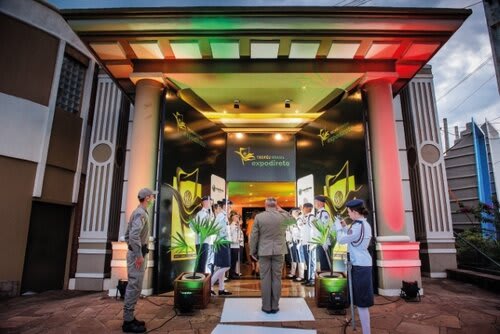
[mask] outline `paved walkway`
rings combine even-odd
[[[423,284],[425,295],[420,303],[409,303],[397,298],[376,297],[376,305],[371,308],[372,333],[437,334],[460,333],[487,334],[500,333],[500,296],[480,289],[472,285],[449,280],[424,279]],[[106,293],[90,293],[74,291],[53,291],[31,296],[0,299],[0,333],[90,333],[94,334],[107,333],[121,333],[122,315],[122,301],[107,297]],[[191,317],[177,316],[173,308],[173,297],[168,295],[144,298],[139,301],[137,309],[137,317],[146,321],[148,330],[160,327],[152,333],[193,334],[210,334],[220,320],[224,298],[215,296],[206,309],[198,311]],[[313,298],[307,296],[311,292],[305,289],[306,301],[317,321],[311,322],[259,323],[245,323],[245,325],[288,327],[310,329],[316,329],[319,334],[339,334],[344,333],[345,316],[329,316],[325,309],[315,307]],[[229,283],[235,288],[242,281]],[[350,325],[345,333],[353,333]],[[356,333],[362,333],[358,326]]]

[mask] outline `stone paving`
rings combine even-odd
[[[500,295],[483,290],[472,285],[445,279],[423,279],[425,294],[419,303],[410,303],[395,297],[390,298],[376,296],[376,305],[371,308],[371,325],[373,333],[433,334],[461,333],[488,334],[500,333]],[[0,333],[63,333],[121,333],[122,315],[122,301],[107,297],[106,293],[70,291],[51,291],[35,295],[10,298],[0,300]],[[137,318],[145,320],[149,331],[156,333],[191,334],[209,334],[220,321],[224,297],[214,297],[206,309],[196,311],[194,316],[178,316],[173,309],[173,297],[168,295],[143,298],[137,304]],[[305,299],[317,321],[312,322],[256,323],[245,323],[240,325],[316,329],[318,334],[330,334],[353,333],[351,326],[346,327],[346,317],[329,315],[325,309],[315,307],[313,298],[307,297]],[[358,323],[357,333],[362,333]]]

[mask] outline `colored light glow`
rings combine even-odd
[[[295,206],[295,182],[290,182],[228,182],[228,190],[230,198],[233,202],[233,209],[241,212],[241,208],[246,207],[264,207],[264,202],[266,198],[271,196],[277,198],[278,203],[286,204],[286,206]]]
[[[244,137],[243,133],[236,133],[236,135],[235,135],[237,139],[242,139]]]
[[[370,129],[373,152],[373,177],[375,184],[375,193],[377,221],[382,225],[379,230],[387,227],[391,230],[386,232],[398,234],[404,231],[405,221],[404,216],[403,193],[399,160],[398,142],[396,133],[391,86],[389,82],[376,81],[366,84],[368,98],[369,112],[374,117],[370,117]]]
[[[323,289],[329,293],[334,292],[342,292],[346,291],[347,285],[347,279],[345,278],[330,278],[328,279],[320,279],[319,281]]]
[[[274,135],[274,139],[278,141],[284,140],[283,139],[283,138],[282,134],[278,133]]]

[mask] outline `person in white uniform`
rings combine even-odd
[[[211,278],[211,294],[215,295],[213,288],[217,281],[219,284],[219,295],[232,295],[232,293],[226,290],[224,284],[225,273],[230,269],[231,262],[230,245],[226,244],[221,246],[215,253],[214,259],[214,263],[217,268]],[[226,199],[218,202],[218,203],[221,208],[220,212],[216,215],[216,221],[220,228],[218,238],[230,241],[229,240],[229,229],[227,213],[231,208],[232,202]]]
[[[314,204],[316,209],[316,214],[315,216],[318,222],[324,225],[330,224],[331,218],[329,212],[325,208],[326,201],[326,197],[322,195],[317,195],[314,200]],[[316,268],[318,272],[330,270],[330,263],[328,259],[329,255],[331,258],[331,244],[329,239],[326,245],[326,249],[320,246],[316,248],[317,256],[317,260],[319,264]],[[326,251],[330,254],[327,256]]]
[[[198,252],[201,246],[201,254],[196,271],[202,273],[210,273],[209,262],[210,257],[213,252],[211,249],[211,244],[213,244],[213,240],[212,236],[208,238],[200,246],[200,236],[196,234],[195,239],[196,252]],[[211,201],[210,196],[204,196],[201,200],[202,207],[197,213],[195,218],[197,221],[210,220],[214,218],[211,208]]]
[[[363,201],[359,199],[354,199],[346,203],[348,213],[353,222],[349,227],[345,222],[338,219],[335,220],[334,225],[337,232],[337,242],[341,244],[348,244],[348,252],[352,265],[351,275],[353,292],[353,304],[357,306],[358,314],[360,319],[363,334],[370,334],[370,320],[369,307],[373,306],[374,302],[374,296],[372,278],[372,258],[368,250],[369,245],[372,237],[372,229],[366,218],[368,211],[365,206]]]

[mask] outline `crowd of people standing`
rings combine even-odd
[[[215,296],[214,287],[217,283],[219,296],[232,295],[225,288],[225,279],[240,279],[242,263],[246,260],[251,266],[253,275],[260,276],[262,305],[262,311],[271,314],[279,312],[279,302],[281,294],[281,283],[284,268],[290,267],[287,277],[308,286],[314,286],[317,272],[331,269],[332,262],[328,260],[332,253],[331,244],[324,241],[320,248],[317,241],[319,235],[318,224],[323,224],[336,231],[338,243],[347,245],[348,255],[350,259],[353,296],[352,303],[356,305],[364,334],[370,334],[370,320],[369,307],[373,305],[372,258],[368,250],[372,235],[371,227],[367,220],[368,211],[362,200],[356,199],[346,202],[346,209],[352,222],[349,226],[341,219],[332,220],[329,213],[325,208],[326,197],[319,195],[314,198],[314,204],[304,203],[301,208],[293,208],[288,212],[282,209],[275,198],[270,197],[265,200],[265,211],[253,214],[244,225],[240,214],[232,210],[232,201],[225,199],[213,204],[209,195],[202,198],[202,206],[196,215],[196,219],[203,220],[208,219],[216,223],[218,235],[207,237],[201,245],[199,236],[195,237],[197,254],[201,254],[196,272],[211,273],[211,293]],[[128,246],[127,261],[128,284],[125,294],[123,332],[146,332],[145,322],[135,318],[134,313],[144,276],[144,257],[148,253],[147,242],[149,235],[149,223],[148,210],[153,204],[157,193],[145,187],[138,192],[139,205],[130,218],[125,237]],[[227,240],[223,244],[213,247],[215,240]],[[284,266],[286,254],[289,266]]]
[[[349,226],[340,218],[333,219],[325,208],[326,196],[319,195],[314,197],[314,203],[304,203],[301,208],[293,208],[289,211],[282,210],[273,197],[265,199],[265,211],[252,214],[245,225],[240,214],[232,210],[232,202],[226,199],[212,204],[208,196],[202,199],[202,208],[197,215],[198,219],[209,218],[215,219],[219,228],[219,237],[229,242],[214,249],[210,244],[214,239],[208,239],[205,245],[196,245],[207,250],[199,265],[199,271],[212,273],[211,280],[211,294],[216,295],[214,288],[218,283],[218,295],[223,296],[233,294],[225,288],[225,280],[230,279],[239,279],[242,274],[241,269],[243,263],[250,264],[253,275],[259,276],[261,281],[262,301],[262,311],[266,313],[275,313],[279,311],[279,301],[281,293],[281,280],[283,276],[306,286],[314,286],[317,273],[331,270],[332,246],[328,237],[322,245],[317,241],[320,236],[318,224],[327,225],[337,233],[337,243],[346,244],[352,261],[352,279],[354,303],[357,307],[364,334],[370,332],[370,318],[368,308],[373,305],[372,258],[368,251],[368,246],[372,237],[371,227],[366,220],[368,213],[363,201],[356,199],[346,203],[346,208],[352,222]],[[284,234],[282,226],[286,226]]]

